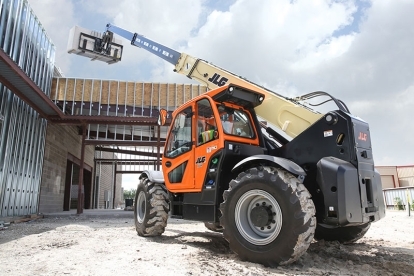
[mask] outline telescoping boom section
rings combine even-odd
[[[111,24],[107,24],[107,32],[109,36],[113,33],[121,36],[130,41],[132,45],[139,47],[146,50],[172,64],[175,72],[182,74],[201,83],[206,85],[209,89],[214,89],[227,84],[243,85],[241,86],[254,90],[259,91],[265,95],[265,99],[262,105],[258,106],[255,110],[257,115],[263,120],[268,122],[284,132],[289,136],[293,138],[302,132],[312,124],[322,117],[322,114],[312,110],[305,106],[300,104],[295,100],[287,98],[240,77],[228,71],[206,61],[172,49],[139,34],[130,32],[126,30]]]

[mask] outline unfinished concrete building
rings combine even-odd
[[[64,78],[55,65],[55,47],[26,0],[2,0],[0,14],[0,206],[0,217],[24,216],[44,212],[55,212],[76,208],[79,214],[85,208],[115,208],[122,203],[121,178],[124,173],[138,173],[144,169],[159,169],[162,149],[167,127],[157,127],[158,109],[163,108],[171,111],[184,102],[206,91],[205,87],[197,85],[169,84]]]

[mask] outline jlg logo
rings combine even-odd
[[[196,161],[196,165],[199,167],[201,167],[204,162],[205,162],[206,158],[205,156],[201,157],[198,157]]]
[[[359,135],[358,140],[365,141],[367,141],[367,134],[362,132],[360,132]]]
[[[222,78],[219,74],[215,73],[214,74],[210,79],[209,77],[208,81],[209,81],[221,87],[221,86],[225,85],[228,80],[227,78],[223,77]]]

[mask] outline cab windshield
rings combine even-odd
[[[190,106],[184,110],[177,115],[171,127],[171,133],[166,144],[166,149],[165,156],[171,158],[175,157],[181,154],[190,150],[192,145],[192,119],[191,121],[192,111]]]

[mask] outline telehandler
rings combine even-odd
[[[211,90],[187,102],[173,112],[162,160],[162,171],[145,171],[140,175],[135,201],[135,225],[139,236],[157,236],[164,232],[169,217],[201,221],[212,231],[222,232],[230,247],[243,260],[260,263],[266,266],[286,265],[296,261],[308,248],[313,239],[351,243],[363,237],[372,223],[386,216],[380,174],[374,169],[374,164],[369,126],[366,122],[352,115],[344,103],[324,92],[314,92],[292,99],[284,97],[208,62],[171,49],[136,33],[132,33],[109,23],[102,40],[96,42],[97,50],[106,53],[114,33],[126,38],[134,45],[147,50],[173,64],[176,72],[183,74],[208,86]],[[337,109],[322,114],[303,104],[303,100],[326,96],[337,105]],[[159,121],[161,125],[166,123],[167,110],[161,110]]]

